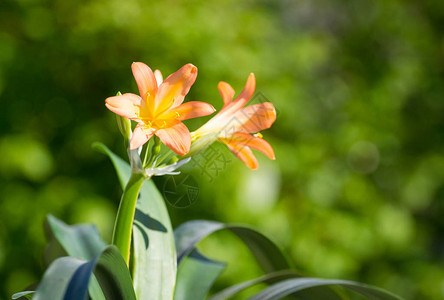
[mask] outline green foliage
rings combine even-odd
[[[220,262],[209,259],[200,254],[195,248],[179,265],[178,269],[177,278],[174,294],[174,300],[188,300],[186,299],[204,300],[216,280],[226,267],[225,263]]]
[[[149,212],[156,216],[163,216],[162,222],[153,218],[139,226],[140,216],[136,217],[132,225],[142,233],[145,247],[138,247],[136,238],[132,243],[134,246],[130,263],[134,274],[132,278],[128,266],[128,261],[124,259],[119,248],[113,245],[108,246],[103,242],[94,226],[82,225],[69,226],[51,215],[48,216],[46,229],[50,244],[47,248],[47,260],[51,262],[35,291],[26,291],[13,294],[12,299],[23,297],[36,299],[73,300],[90,298],[94,300],[113,299],[135,300],[140,299],[165,299],[174,297],[175,300],[188,299],[204,300],[215,282],[227,265],[211,260],[200,254],[195,248],[199,242],[215,232],[227,229],[236,234],[247,246],[259,264],[268,274],[260,278],[235,285],[220,292],[212,298],[230,298],[247,288],[262,283],[267,283],[272,285],[255,295],[253,299],[278,299],[293,294],[308,299],[340,299],[336,293],[323,286],[340,285],[367,296],[382,299],[400,299],[380,289],[350,281],[309,278],[286,279],[299,276],[287,270],[289,264],[279,248],[269,239],[256,231],[242,225],[223,224],[218,222],[197,220],[184,223],[174,231],[174,241],[171,231],[158,229],[165,228],[162,223],[170,224],[169,216],[163,205],[163,200],[155,186],[151,184],[151,190],[142,188],[137,198],[138,205],[132,209]],[[93,146],[109,156],[123,184],[131,185],[134,172],[129,180],[128,175],[131,171],[126,163],[102,144],[97,143]],[[174,278],[163,277],[163,272],[170,270],[176,271],[175,247],[177,247],[177,260],[180,266],[177,276],[177,286]],[[123,192],[122,201],[133,192],[125,188]],[[165,235],[163,239],[156,238],[156,231],[160,231]],[[142,289],[135,291],[140,284],[144,285]],[[306,294],[300,291],[311,289]],[[138,234],[133,230],[129,233]]]
[[[239,93],[248,74],[253,71],[257,77],[258,91],[275,104],[279,112],[275,125],[263,134],[275,149],[277,160],[271,163],[259,153],[260,169],[252,173],[229,153],[221,151],[228,162],[223,170],[207,174],[197,167],[193,175],[200,192],[195,203],[185,209],[169,207],[175,226],[192,219],[207,219],[251,224],[282,246],[300,272],[314,276],[345,278],[380,286],[411,299],[439,299],[443,297],[441,286],[444,279],[442,248],[444,204],[444,146],[442,37],[444,10],[441,0],[411,1],[326,1],[215,1],[88,1],[79,5],[78,1],[3,0],[0,11],[0,150],[0,299],[7,299],[14,293],[41,279],[44,266],[39,263],[45,242],[41,224],[49,212],[68,223],[95,222],[105,241],[110,242],[113,222],[121,189],[107,160],[89,149],[91,142],[99,140],[124,153],[114,116],[105,109],[103,100],[119,91],[137,92],[130,70],[131,61],[143,61],[167,74],[190,61],[199,68],[199,76],[187,99],[209,101],[219,110],[222,102],[216,88],[218,80],[228,81]],[[216,284],[218,289],[262,275],[241,244],[231,237],[220,234],[202,244],[202,252],[232,262]],[[155,181],[162,193],[166,178]],[[187,123],[195,130],[201,120]]]
[[[168,299],[173,297],[173,293],[176,276],[176,256],[173,232],[164,200],[151,180],[147,180],[143,185],[140,192],[140,197],[137,202],[133,228],[134,261],[132,264],[132,272],[134,280],[134,286],[136,294],[139,299]],[[122,188],[128,182],[131,171],[130,166],[118,156],[113,153],[103,144],[97,143],[93,146],[99,150],[108,155],[114,166]]]
[[[47,219],[48,228],[47,229],[47,234],[49,237],[49,244],[46,250],[46,256],[47,262],[49,262],[56,258],[67,255],[71,257],[82,259],[86,261],[91,261],[91,272],[98,254],[104,250],[107,245],[101,238],[95,227],[90,225],[77,225],[71,226],[67,225],[50,214]],[[93,275],[89,287],[89,292],[93,300],[105,299],[98,282]],[[59,249],[61,247],[64,251],[52,251],[52,249]],[[86,282],[89,283],[89,276]],[[68,263],[71,262],[67,258]]]
[[[178,261],[179,263],[189,255],[200,241],[212,234],[221,230],[228,229],[237,235],[247,246],[265,272],[271,272],[290,268],[290,265],[280,249],[269,239],[260,233],[244,225],[238,224],[224,224],[219,222],[200,220],[194,220],[183,224],[176,228],[174,232],[175,237]]]
[[[103,293],[101,297],[91,293],[92,299],[115,299],[136,300],[133,288],[130,274],[120,253],[115,246],[108,246],[97,254],[94,258],[88,261],[70,256],[61,257],[55,260],[47,269],[32,299],[38,300],[42,299],[67,300],[87,299],[90,280],[94,271]]]
[[[278,283],[276,283],[251,298],[251,300],[277,300],[302,290],[307,289],[312,289],[315,287],[337,285],[344,287],[365,296],[369,299],[392,300],[401,300],[403,299],[385,291],[366,285],[355,282],[343,280],[334,280],[311,278],[297,278],[293,279],[288,279]],[[314,297],[310,299],[320,299]],[[321,299],[327,299],[326,297]]]

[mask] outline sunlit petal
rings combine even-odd
[[[163,81],[163,76],[160,70],[155,70],[154,73],[154,75],[156,79],[158,86],[160,86],[160,85]]]
[[[246,105],[247,103],[253,95],[255,90],[256,83],[254,74],[252,73],[251,73],[248,78],[245,86],[243,90],[235,100],[227,105],[226,104],[222,110],[221,109],[221,114],[223,113],[232,114],[234,113]]]
[[[175,119],[180,121],[184,120],[208,115],[214,112],[215,110],[213,106],[207,103],[198,101],[191,101],[180,105],[167,111],[158,117],[160,119]]]
[[[191,87],[195,81],[197,76],[197,68],[191,64],[187,64],[181,68],[176,72],[167,77],[162,83],[159,87],[158,93],[155,98],[155,110],[160,113],[161,113],[168,109],[179,105],[183,102],[184,98],[189,91]]]
[[[238,111],[232,118],[236,121],[235,125],[237,130],[235,131],[240,131],[249,133],[253,133],[258,132],[262,130],[270,128],[276,119],[276,111],[273,104],[269,102],[266,102],[245,107]]]
[[[224,103],[224,107],[229,104],[231,103],[235,93],[234,89],[228,83],[220,81],[218,85],[218,89],[223,99]]]
[[[261,138],[251,134],[242,132],[238,132],[234,134],[229,138],[228,139],[230,144],[231,144],[235,143],[240,145],[238,146],[246,146],[257,150],[260,151],[266,155],[271,159],[275,160],[275,155],[273,150],[271,146],[268,142]]]
[[[226,143],[231,152],[243,162],[251,169],[256,170],[258,167],[258,162],[254,155],[249,147],[242,144],[236,143],[230,143],[230,142],[226,140],[222,140],[222,142]]]
[[[105,104],[108,109],[117,114],[126,118],[131,119],[137,119],[142,99],[138,95],[127,93],[122,95],[110,97],[105,100],[106,104]]]
[[[152,71],[146,64],[139,62],[133,62],[131,68],[139,89],[140,95],[145,102],[147,99],[148,94],[153,98],[156,93],[158,85],[155,77]]]
[[[157,130],[155,134],[159,137],[162,142],[163,143],[177,154],[182,156],[189,152],[191,143],[191,138],[190,133],[187,127],[181,122],[167,128]]]
[[[153,136],[155,131],[151,129],[145,129],[141,124],[137,126],[136,127],[132,135],[130,142],[130,150],[133,150],[138,148],[143,145]]]

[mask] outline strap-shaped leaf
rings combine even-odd
[[[54,237],[60,244],[69,256],[81,258],[87,260],[91,260],[107,246],[107,245],[101,238],[99,233],[94,225],[75,225],[71,226],[66,224],[60,220],[51,215],[47,215],[47,221],[51,232]]]
[[[42,280],[39,285],[33,297],[34,300],[46,300],[50,299],[55,300],[60,300],[64,299],[65,291],[66,291],[72,277],[79,267],[86,263],[82,259],[71,257],[62,257],[57,259],[49,266],[44,275]]]
[[[195,249],[184,260],[179,266],[178,270],[177,281],[174,296],[174,300],[187,300],[191,299],[196,300],[204,300],[207,294],[214,282],[225,268],[227,264],[208,259],[201,254]]]
[[[107,300],[136,300],[129,271],[118,249],[114,246],[109,246],[89,261],[73,257],[62,257],[55,260],[49,267],[45,273],[42,280],[37,289],[33,298],[37,300],[43,299],[60,300],[72,300],[87,299],[89,283],[94,272]]]
[[[94,272],[107,300],[117,300],[121,299],[128,300],[135,300],[137,299],[135,294],[130,273],[123,258],[116,246],[108,246],[100,255],[95,268]]]
[[[252,300],[276,300],[300,291],[308,289],[314,290],[319,287],[334,286],[340,286],[358,293],[371,299],[390,300],[401,300],[402,298],[379,288],[351,281],[330,279],[308,278],[296,278],[294,279],[288,279],[274,284],[249,299]],[[319,299],[314,297],[310,299]]]
[[[244,225],[236,224],[225,224],[218,222],[202,220],[195,220],[183,224],[176,228],[174,233],[176,242],[178,263],[193,250],[197,243],[206,237],[217,231],[225,229],[231,230],[234,233],[243,241],[250,250],[264,271],[268,273],[281,270],[290,269],[290,266],[286,258],[279,248],[269,239],[262,234]]]
[[[86,261],[94,259],[107,245],[101,238],[95,226],[91,225],[68,225],[51,215],[47,215],[47,219],[46,230],[50,240],[50,244],[47,249],[47,254],[49,249],[60,247],[64,250],[62,251],[58,251],[57,255],[63,254],[63,252],[70,256],[82,259]],[[90,295],[93,300],[101,300],[105,298],[99,285],[94,275],[90,281],[89,288]]]
[[[284,270],[267,274],[258,278],[250,280],[234,285],[223,290],[212,296],[207,300],[224,300],[229,299],[235,296],[244,290],[259,284],[265,283],[268,284],[273,284],[282,281],[286,279],[295,278],[300,278],[301,275],[291,270]],[[342,297],[327,287],[320,287],[315,290],[305,291],[301,291],[297,293],[297,299],[306,300],[312,299],[335,300],[339,300],[343,299]]]
[[[267,283],[269,284],[281,281],[287,279],[291,278],[300,277],[300,275],[293,271],[289,270],[282,270],[284,271],[279,271],[267,274],[258,278],[250,280],[234,285],[223,290],[212,296],[207,300],[225,300],[230,298],[243,291],[244,290],[256,285],[263,283]]]
[[[225,224],[218,222],[202,220],[196,220],[184,223],[174,230],[175,235],[178,259],[179,269],[181,268],[181,264],[187,260],[189,254],[195,247],[197,243],[206,237],[217,231],[227,229],[236,234],[246,245],[250,250],[263,270],[267,273],[271,273],[284,270],[289,270],[291,267],[283,253],[272,241],[262,234],[244,225],[238,224]],[[315,292],[319,299],[332,300],[341,299],[335,292],[328,288],[322,288]],[[270,279],[267,283],[272,283],[274,279]],[[305,299],[305,295],[300,295],[301,299]]]
[[[133,230],[134,259],[133,264],[133,278],[135,291],[138,299],[172,299],[176,276],[177,265],[173,231],[166,206],[163,198],[152,181],[148,180],[144,184],[141,190],[140,196],[137,202]],[[105,145],[98,143],[94,143],[94,148],[109,156],[116,170],[122,188],[125,186],[131,175],[131,168],[126,162],[112,152]]]

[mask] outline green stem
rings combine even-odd
[[[149,166],[154,167],[156,166],[151,166],[157,157],[160,152],[161,148],[161,143],[160,139],[156,136],[153,137],[154,140],[150,153],[151,156],[146,165],[144,163],[144,168],[148,167]]]
[[[136,204],[140,190],[144,182],[145,178],[144,174],[133,173],[130,178],[123,192],[116,218],[115,223],[112,242],[120,251],[128,266],[129,262],[131,245],[132,227],[135,213]]]
[[[173,153],[175,153],[172,150],[168,149],[165,154],[158,159],[157,164],[157,165],[161,166],[163,162],[164,161]]]

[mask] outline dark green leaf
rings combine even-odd
[[[48,233],[57,243],[51,240],[49,248],[57,249],[59,244],[67,255],[83,259],[87,261],[91,260],[95,257],[106,247],[106,243],[101,238],[95,226],[91,225],[76,225],[70,226],[59,220],[52,215],[48,215],[47,220],[47,229]],[[97,282],[96,278],[93,276],[90,282],[89,290],[91,298],[94,300],[98,300],[105,299],[100,287]],[[60,253],[62,252],[58,251],[56,252]]]
[[[209,300],[219,300],[228,299],[236,295],[244,290],[256,285],[263,283],[272,284],[286,279],[293,278],[299,278],[301,275],[291,270],[284,270],[267,274],[258,278],[247,281],[234,285],[223,290],[212,296]],[[310,292],[302,291],[297,294],[298,299],[312,299],[335,300],[339,300],[344,299],[338,295],[327,287],[320,287],[315,290],[311,290]]]
[[[141,194],[136,206],[135,218],[133,226],[133,235],[134,255],[133,270],[134,286],[138,299],[172,299],[176,276],[176,258],[173,232],[167,209],[163,198],[152,181],[148,180],[143,186],[141,190]],[[112,152],[104,145],[96,142],[93,147],[109,156],[116,170],[122,189],[130,178],[131,170],[129,165],[123,160]]]
[[[108,246],[100,255],[95,268],[94,272],[107,300],[118,300],[122,299],[129,300],[137,300],[133,287],[131,276],[124,260],[117,248],[114,246]]]
[[[94,272],[107,300],[136,300],[132,284],[131,277],[124,261],[120,253],[115,246],[108,246],[104,250],[89,261],[72,257],[62,257],[55,260],[49,267],[45,273],[43,279],[38,287],[33,299],[70,300],[80,300],[88,298],[88,289],[90,281]]]
[[[223,290],[212,296],[207,300],[224,300],[234,296],[240,292],[255,285],[263,283],[271,284],[279,281],[291,278],[299,277],[301,276],[293,271],[287,270],[279,271],[267,274],[258,278],[250,280],[234,285]]]
[[[183,224],[176,228],[174,233],[176,241],[178,263],[193,250],[197,243],[214,232],[225,229],[229,229],[234,233],[245,243],[266,273],[281,270],[290,269],[290,266],[286,258],[278,247],[270,240],[265,236],[258,232],[244,225],[234,224],[225,224],[217,222],[202,220],[195,220]]]
[[[62,257],[57,259],[49,266],[44,275],[33,297],[33,300],[63,300],[65,293],[71,278],[78,268],[84,264],[86,264],[84,260],[72,257]]]
[[[391,300],[400,300],[401,298],[382,289],[359,283],[353,281],[329,279],[307,278],[297,278],[293,279],[289,279],[276,283],[260,292],[249,300],[276,300],[306,289],[316,289],[317,287],[334,286],[340,286],[366,296],[370,299]],[[314,296],[312,299],[316,299]]]
[[[174,300],[186,300],[190,299],[197,300],[204,300],[207,294],[214,282],[225,268],[226,264],[208,259],[202,255],[197,250],[193,250],[183,261],[178,268],[177,282],[175,290]]]
[[[47,220],[52,233],[57,240],[69,256],[73,256],[87,260],[91,260],[107,246],[107,245],[101,238],[99,233],[94,225],[76,225],[70,226],[59,220],[52,215],[48,215]]]

